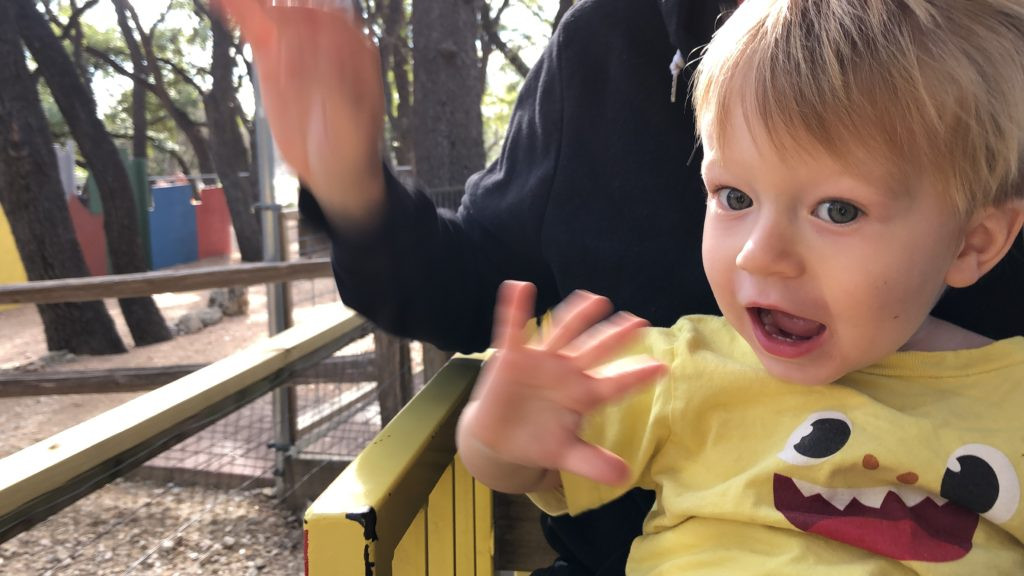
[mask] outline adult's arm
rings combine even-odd
[[[457,213],[437,209],[422,190],[405,188],[385,166],[384,171],[386,194],[379,218],[371,229],[350,231],[336,225],[329,227],[335,277],[343,302],[393,334],[428,341],[445,350],[476,351],[486,348],[490,340],[492,315],[498,286],[505,279],[529,280],[538,286],[538,310],[546,309],[561,298],[541,251],[541,232],[547,200],[557,166],[561,141],[562,94],[559,73],[559,30],[527,77],[519,95],[499,160],[468,180],[463,201]],[[303,215],[321,226],[328,224],[312,195],[303,195],[299,202]]]

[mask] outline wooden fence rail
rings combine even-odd
[[[168,366],[133,368],[115,368],[98,370],[9,373],[0,372],[0,398],[66,394],[102,394],[147,391],[152,390],[204,368],[208,364],[189,364]],[[324,372],[337,381],[350,382],[375,381],[377,377],[374,353],[366,353],[331,357],[318,364],[316,369],[295,375],[291,381],[292,385],[321,382],[324,377],[318,372]],[[367,334],[371,332],[368,324],[361,330]]]
[[[287,282],[295,280],[328,277],[332,276],[330,258],[318,258],[284,262],[246,263],[190,269],[39,281],[16,284],[0,285],[0,304],[42,304],[89,301],[110,298],[142,297],[167,292],[180,292],[246,285]]]

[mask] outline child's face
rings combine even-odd
[[[709,195],[703,242],[704,267],[718,304],[726,317],[755,351],[765,368],[777,378],[804,384],[824,384],[877,361],[904,346],[917,332],[929,330],[928,314],[944,288],[947,273],[963,243],[963,226],[950,205],[924,178],[905,189],[895,189],[873,165],[854,173],[822,153],[796,151],[788,155],[779,154],[765,134],[749,128],[735,105],[724,140],[718,141],[713,134],[705,134],[703,173]]]

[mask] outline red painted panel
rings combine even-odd
[[[216,256],[226,256],[231,254],[231,219],[223,188],[206,188],[201,191],[201,203],[195,206],[198,243],[198,259],[203,259]]]
[[[94,276],[106,275],[109,271],[107,253],[107,244],[103,225],[104,221],[102,213],[93,213],[77,198],[73,196],[68,196],[67,201],[76,237],[83,253],[89,273]]]

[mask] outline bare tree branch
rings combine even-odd
[[[86,53],[93,58],[101,61],[112,69],[116,73],[133,81],[140,82],[144,84],[148,90],[155,93],[156,87],[147,76],[138,74],[126,68],[109,54],[92,46],[86,45],[85,48]]]
[[[72,2],[72,13],[70,14],[67,22],[62,24],[59,20],[58,15],[52,11],[49,1],[44,3],[45,12],[49,20],[57,26],[60,31],[59,38],[62,40],[67,40],[70,33],[77,28],[80,32],[80,20],[84,13],[97,4],[99,0],[89,0],[84,4],[78,7],[76,2]]]
[[[198,92],[202,93],[203,91],[202,87],[193,79],[194,73],[184,69],[181,65],[169,59],[163,58],[158,58],[158,62],[165,65],[171,69],[178,78],[192,87]],[[209,74],[209,70],[205,70],[200,68],[199,71]]]
[[[177,150],[166,145],[164,141],[148,133],[147,138],[148,143],[155,149],[172,157],[179,166],[184,174],[189,174],[192,170],[188,162],[182,154]],[[129,141],[133,139],[133,135],[129,134],[111,132],[111,137],[118,140],[127,140]]]
[[[101,60],[118,74],[134,81],[141,81],[148,91],[159,97],[166,108],[169,108],[170,117],[173,119],[178,118],[186,118],[189,124],[199,127],[206,127],[205,122],[196,121],[190,118],[185,110],[176,105],[169,98],[165,101],[159,87],[144,76],[137,75],[130,71],[111,57],[106,53],[93,47],[86,46],[86,49],[90,56]]]
[[[481,25],[484,33],[487,39],[505,58],[513,67],[519,75],[525,78],[531,68],[522,59],[516,50],[509,46],[502,40],[498,32],[497,25],[498,20],[490,16],[489,10],[486,6],[480,10],[481,18]],[[501,9],[502,11],[507,5],[507,0]],[[485,3],[487,0],[480,0]]]

